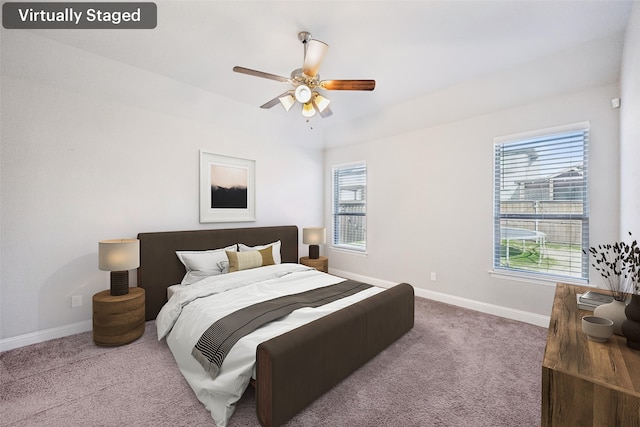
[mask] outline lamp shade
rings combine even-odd
[[[285,109],[288,112],[290,109],[295,103],[295,99],[292,94],[288,94],[284,96],[279,98],[279,100],[281,104]]]
[[[123,271],[138,268],[140,264],[139,247],[140,243],[138,239],[116,239],[114,240],[104,240],[99,242],[99,269],[105,271]]]
[[[306,244],[313,245],[326,244],[326,229],[322,227],[313,227],[309,228],[303,228],[303,243]]]
[[[297,101],[304,104],[309,102],[312,96],[312,92],[310,88],[308,86],[304,85],[299,85],[295,90],[294,94]]]
[[[330,102],[330,100],[322,96],[316,92],[315,93],[314,102],[319,112],[323,112],[328,106]]]
[[[310,101],[307,103],[303,104],[302,114],[303,116],[308,118],[313,117],[316,113],[315,109]]]

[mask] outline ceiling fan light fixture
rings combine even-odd
[[[317,112],[323,119],[333,114],[329,105],[331,101],[320,94],[317,90],[362,91],[371,91],[375,89],[376,80],[321,80],[318,71],[328,47],[326,43],[313,39],[310,33],[306,31],[298,32],[298,38],[304,48],[304,56],[303,67],[295,69],[290,74],[290,78],[238,66],[233,67],[234,72],[276,81],[289,84],[289,89],[260,106],[263,109],[270,109],[280,103],[287,112],[298,102],[302,105],[302,115],[306,118],[314,117]]]
[[[306,102],[308,103],[303,104],[302,115],[307,118],[309,118],[313,117],[316,113],[315,109],[312,104],[311,102]]]
[[[281,104],[287,112],[288,112],[295,103],[295,101],[294,97],[290,94],[287,95],[279,98],[279,100]]]
[[[315,105],[319,112],[322,112],[327,108],[331,101],[323,96],[316,92],[314,92],[314,99],[313,101]]]
[[[312,96],[312,92],[310,88],[308,86],[304,85],[299,85],[295,90],[295,99],[299,102],[303,104],[305,104],[310,101],[310,100]]]

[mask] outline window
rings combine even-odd
[[[588,278],[589,213],[588,190],[588,122],[531,136],[515,138],[501,138],[494,144],[494,270],[522,274],[543,276],[555,280],[568,278],[578,282],[586,282]]]
[[[366,163],[361,163],[333,167],[333,246],[362,252],[366,251]]]

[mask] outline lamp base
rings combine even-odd
[[[309,258],[312,259],[318,259],[319,257],[319,245],[310,245],[309,248]]]
[[[129,293],[129,271],[111,271],[111,277],[110,294],[113,296],[125,295]]]

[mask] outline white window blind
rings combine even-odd
[[[360,163],[333,167],[333,246],[358,251],[366,252],[366,194],[367,190],[366,175],[366,163]]]
[[[512,272],[546,276],[555,280],[567,278],[580,282],[588,281],[589,212],[588,187],[588,128],[583,124],[576,129],[565,130],[537,136],[497,142],[494,147],[494,269]]]

